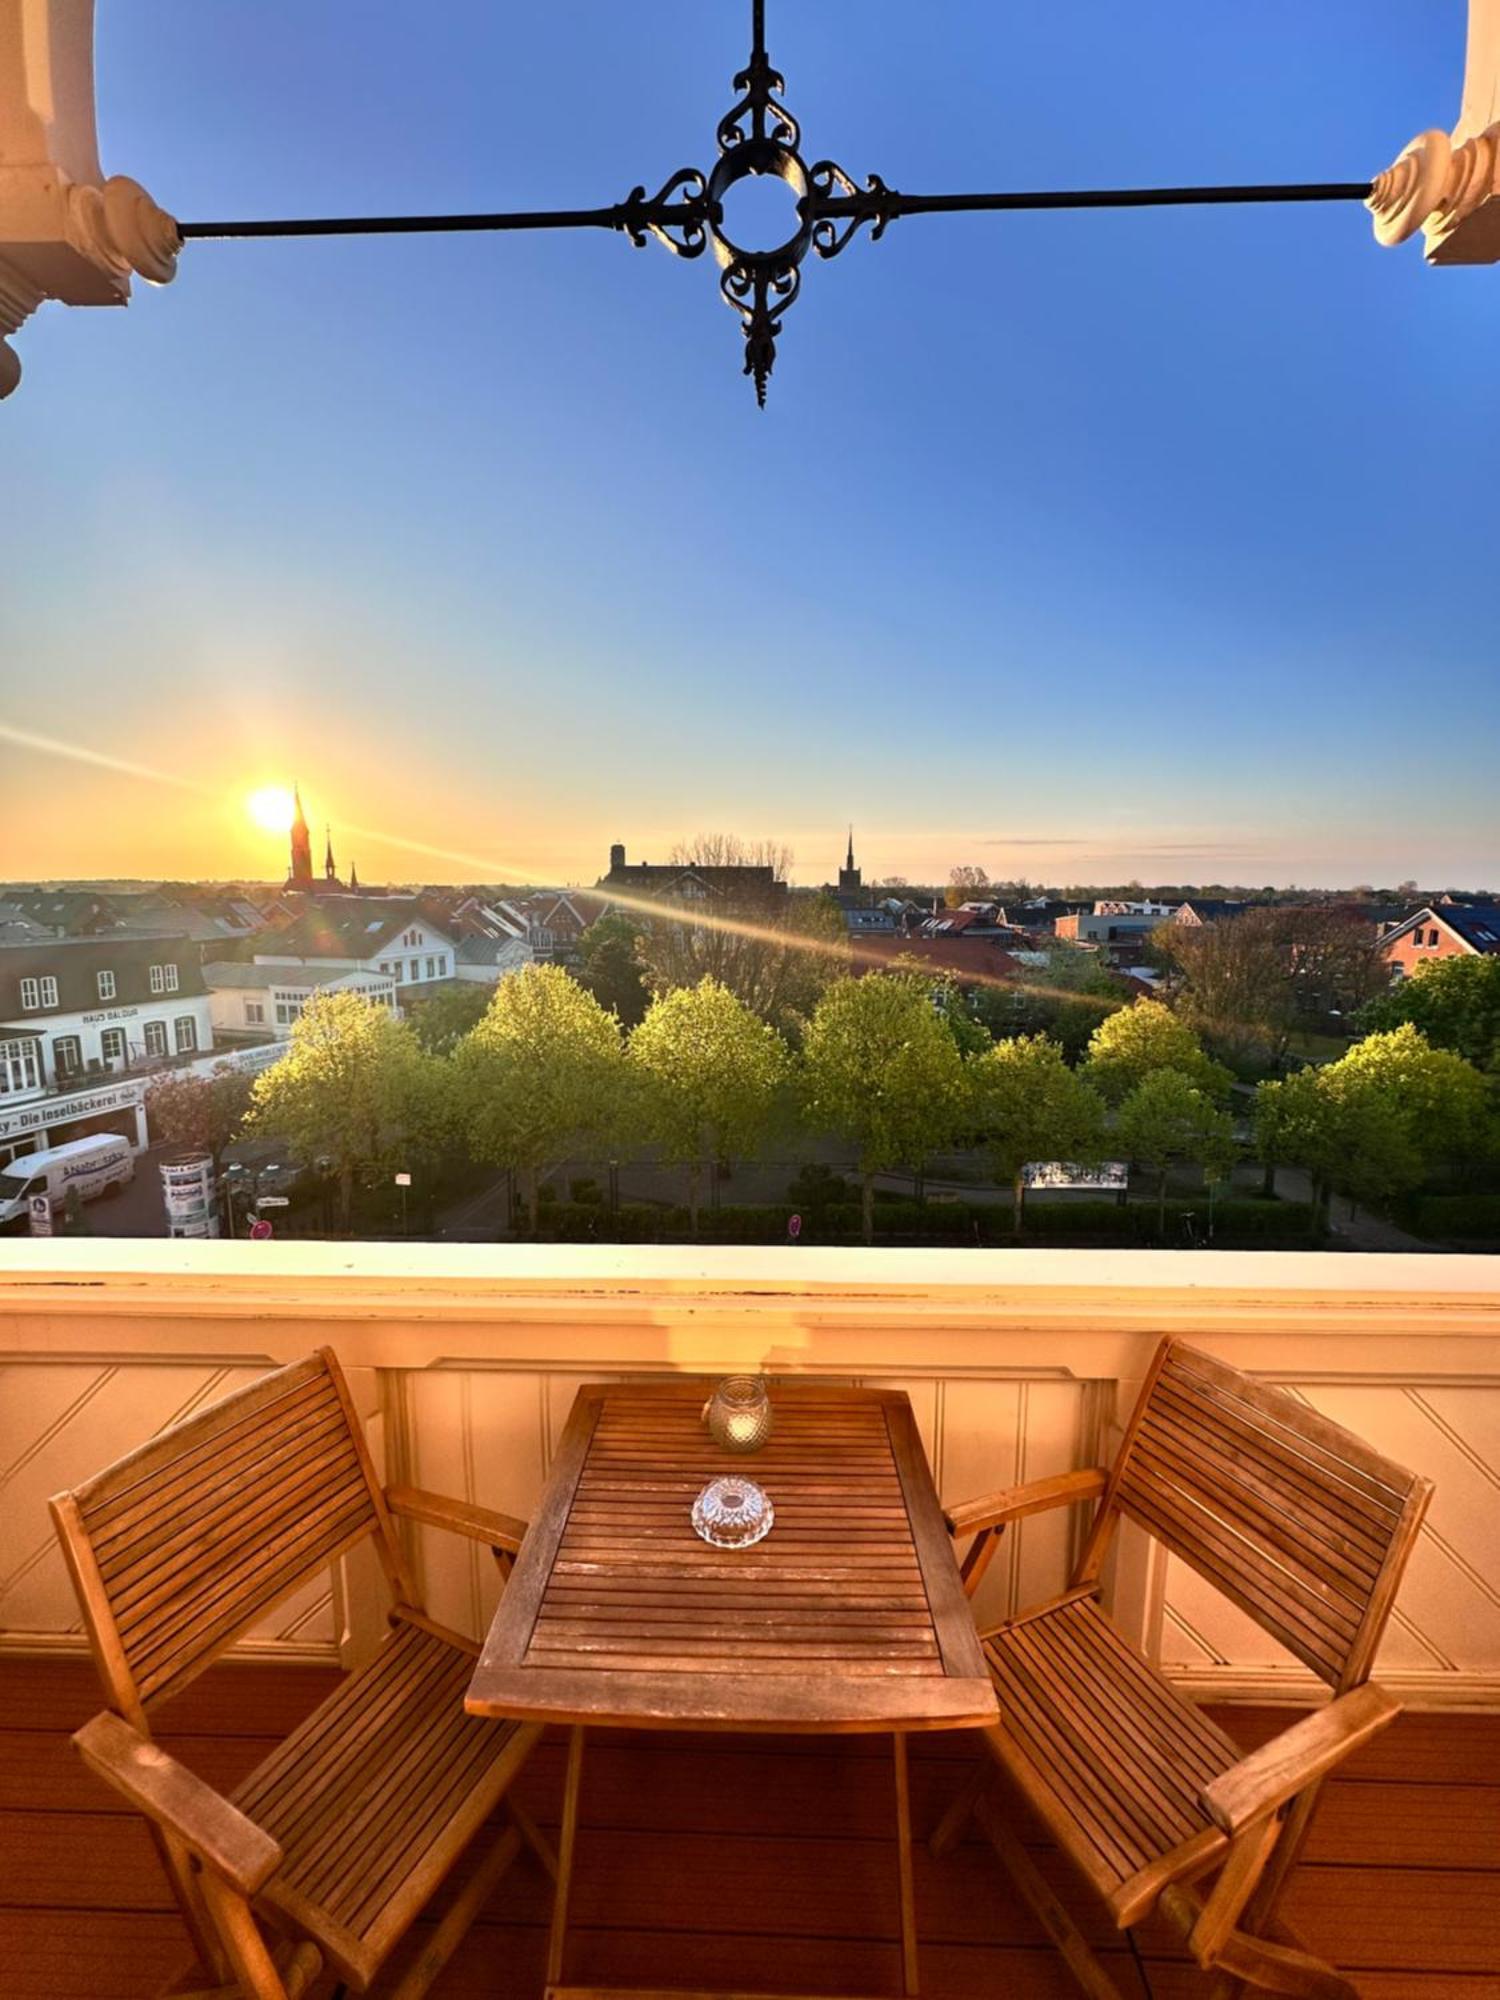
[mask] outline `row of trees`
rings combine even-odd
[[[876,1177],[899,1169],[918,1173],[934,1155],[956,1146],[983,1148],[997,1178],[1016,1187],[1019,1226],[1021,1168],[1034,1158],[1092,1160],[1121,1147],[1164,1179],[1173,1160],[1226,1165],[1234,1144],[1224,1101],[1230,1078],[1207,1059],[1192,1032],[1159,1003],[1146,1001],[1100,1021],[1076,1070],[1057,1043],[1037,1034],[990,1041],[948,993],[910,972],[834,981],[816,1001],[797,1048],[715,978],[659,995],[631,1031],[562,969],[536,964],[501,982],[477,1023],[450,1039],[452,1023],[423,1032],[350,994],[319,995],[304,1009],[285,1058],[254,1081],[249,1125],[307,1156],[330,1159],[341,1186],[346,1217],[357,1171],[372,1164],[425,1165],[459,1143],[476,1159],[514,1171],[534,1229],[543,1178],[568,1159],[651,1148],[682,1167],[695,1229],[706,1175],[720,1162],[754,1157],[771,1135],[796,1128],[845,1143],[857,1157],[867,1237],[872,1234]]]

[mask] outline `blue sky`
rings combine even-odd
[[[275,872],[282,857],[242,812],[247,789],[296,775],[369,879],[487,875],[593,880],[613,838],[648,859],[701,828],[785,839],[804,881],[830,873],[852,818],[867,873],[939,878],[960,860],[1031,878],[1462,883],[1500,880],[1493,474],[1500,273],[1426,270],[1417,248],[1378,250],[1362,209],[1348,207],[907,220],[807,272],[762,415],[712,269],[606,235],[187,246],[177,282],[120,313],[46,311],[18,336],[26,380],[0,412],[0,628],[5,724],[193,780],[193,792],[3,743],[7,874]],[[746,44],[748,8],[723,0],[533,8],[331,0],[161,0],[100,11],[102,156],[183,218],[606,203],[710,154]],[[910,189],[1364,177],[1458,108],[1464,36],[1462,0],[1141,8],[771,4],[769,42],[812,157]]]

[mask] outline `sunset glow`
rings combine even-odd
[[[267,833],[284,833],[289,830],[295,817],[295,803],[292,793],[284,787],[269,786],[255,790],[247,799],[247,810],[257,826]]]

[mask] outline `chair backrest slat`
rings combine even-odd
[[[1399,1467],[1283,1389],[1272,1388],[1183,1343],[1171,1341],[1132,1422],[1112,1484],[1111,1502],[1155,1536],[1333,1687],[1347,1687],[1366,1674],[1395,1589],[1430,1494],[1431,1483]]]
[[[55,1519],[76,1568],[92,1572],[93,1588],[84,1595],[100,1652],[127,1675],[126,1703],[142,1709],[184,1687],[236,1637],[314,1574],[367,1535],[385,1533],[388,1523],[333,1357],[327,1350],[274,1373],[177,1425],[53,1504]]]

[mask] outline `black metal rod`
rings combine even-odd
[[[1163,188],[1140,188],[921,195],[888,191],[808,198],[808,211],[821,219],[893,217],[917,214],[1366,200],[1371,190],[1370,181]],[[669,225],[705,218],[703,203],[679,202],[659,205],[622,203],[603,208],[528,212],[193,222],[179,225],[183,240],[514,231],[593,227],[621,230],[628,226]]]
[[[380,217],[306,218],[251,221],[216,221],[179,224],[179,233],[184,240],[469,232],[474,231],[513,231],[587,227],[622,228],[628,211],[620,205],[606,208],[528,212]],[[644,207],[640,213],[659,220],[659,212]]]
[[[1067,191],[1037,191],[915,196],[892,190],[813,198],[807,203],[811,213],[828,219],[944,213],[1278,203],[1365,200],[1372,190],[1370,182],[1263,184],[1199,187],[1099,189]]]

